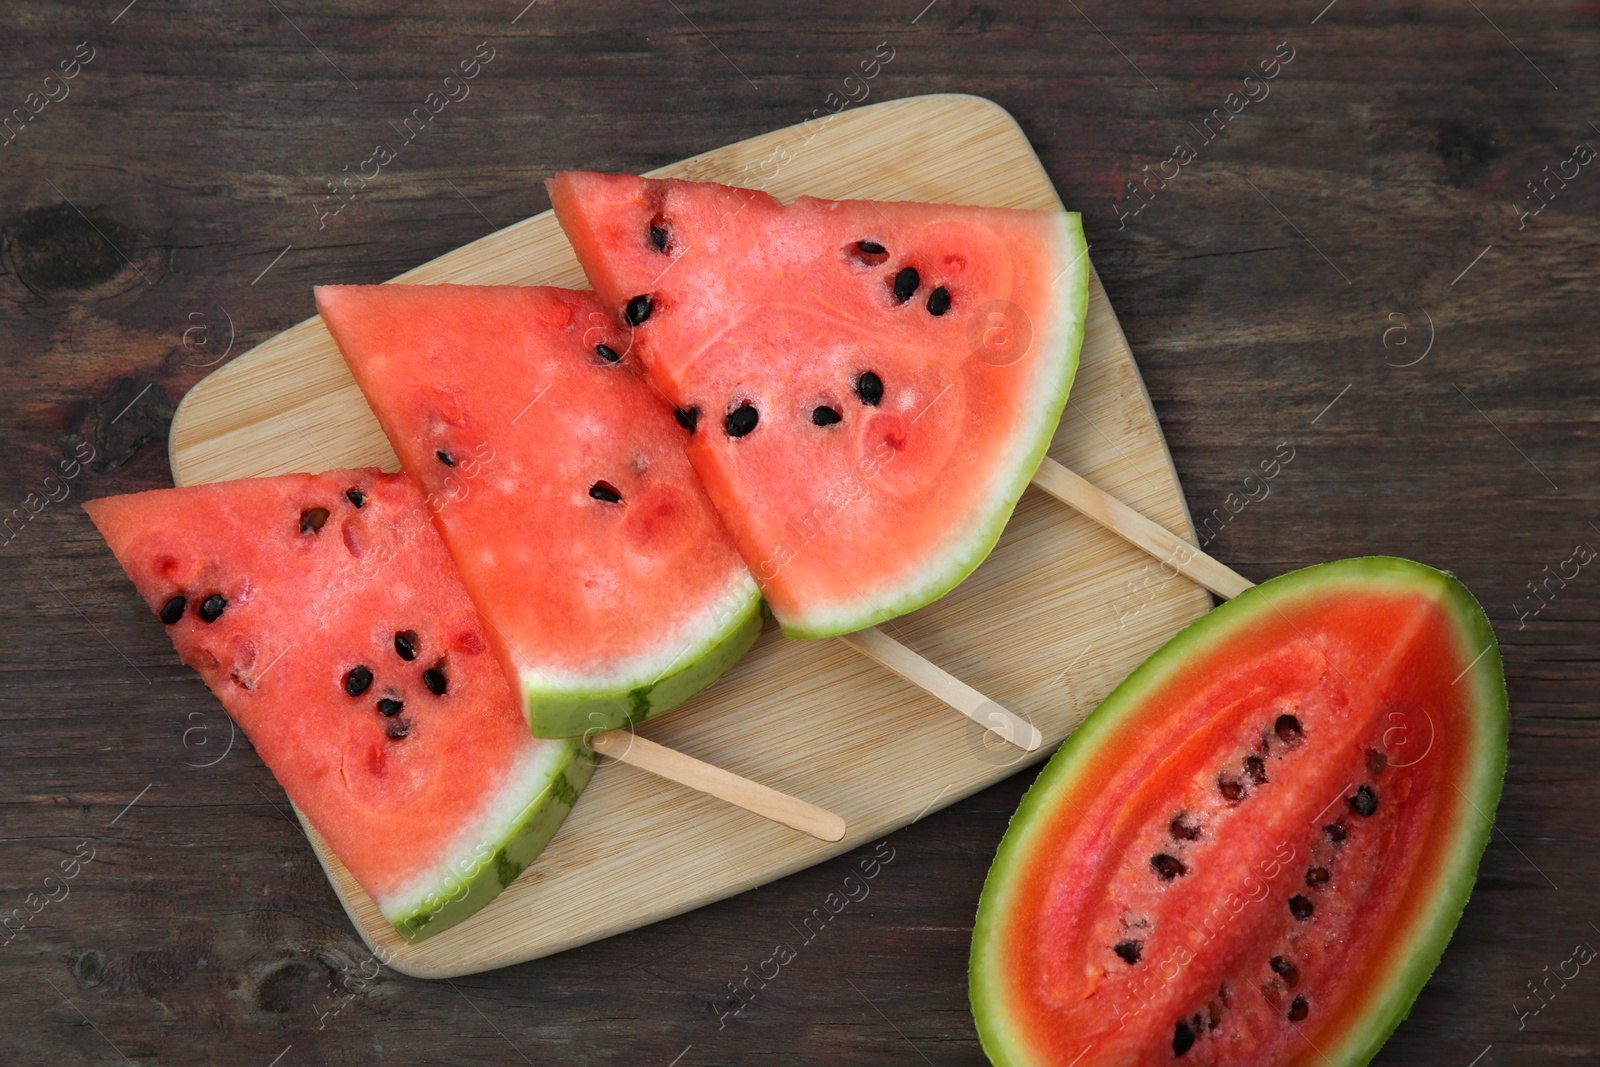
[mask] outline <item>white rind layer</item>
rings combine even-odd
[[[587,776],[585,772],[574,787],[566,781],[574,760],[588,760],[576,741],[530,739],[501,786],[459,830],[436,862],[394,891],[375,898],[380,910],[397,928],[404,921],[439,912],[452,901],[463,896],[500,851],[510,843],[550,805],[570,807]]]
[[[553,670],[547,665],[519,664],[518,674],[524,694],[530,697],[625,691],[656,684],[700,660],[724,641],[754,609],[760,599],[760,591],[747,569],[735,566],[724,589],[671,634],[663,634],[656,647],[644,654],[615,663],[608,671]]]

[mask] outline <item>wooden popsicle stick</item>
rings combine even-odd
[[[734,805],[822,840],[832,842],[841,840],[846,832],[846,823],[839,815],[637,735],[628,730],[614,730],[589,737],[587,741],[596,752]]]
[[[1008,742],[1030,752],[1039,748],[1043,738],[1037,728],[873,626],[841,637],[841,641],[922,689]]]
[[[1228,600],[1254,585],[1239,574],[1047,456],[1042,461],[1033,478],[1034,484],[1084,515],[1218,596]]]

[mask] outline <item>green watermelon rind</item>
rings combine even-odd
[[[474,831],[472,844],[463,843],[457,856],[444,864],[444,870],[433,872],[431,884],[411,889],[399,901],[380,902],[380,910],[404,940],[412,944],[442,932],[472,916],[507,888],[542,851],[555,835],[591,777],[595,764],[594,754],[577,740],[564,743],[545,741],[529,748],[538,754],[530,773],[536,778],[531,796],[511,800],[518,805],[509,816],[491,811],[488,826]]]
[[[638,724],[673,709],[716,681],[750,649],[764,628],[766,615],[758,587],[743,574],[729,592],[712,609],[713,624],[688,647],[675,656],[668,671],[622,679],[604,688],[551,685],[535,671],[519,671],[519,682],[530,731],[539,738],[565,738],[585,736]]]
[[[988,974],[986,950],[1002,944],[1010,872],[1032,853],[1037,835],[1045,830],[1058,786],[1083,772],[1104,740],[1134,720],[1146,697],[1180,673],[1190,659],[1227,641],[1234,631],[1292,598],[1314,597],[1342,583],[1388,583],[1420,587],[1445,607],[1453,623],[1474,691],[1478,735],[1473,758],[1457,785],[1470,802],[1471,812],[1457,828],[1442,892],[1422,929],[1414,931],[1408,962],[1377,980],[1366,1016],[1350,1021],[1341,1044],[1325,1047],[1319,1061],[1335,1067],[1358,1067],[1369,1062],[1403,1020],[1436,967],[1464,911],[1487,843],[1500,797],[1508,755],[1509,706],[1499,648],[1487,616],[1473,594],[1451,573],[1397,557],[1371,556],[1330,562],[1293,571],[1253,587],[1184,628],[1116,687],[1063,744],[1031,786],[1011,820],[986,879],[975,920],[968,993],[983,1050],[998,1067],[1031,1067],[1029,1045],[1004,1011],[1004,976]]]
[[[835,611],[809,622],[789,621],[782,626],[785,636],[802,640],[832,637],[870,627],[908,613],[936,601],[961,583],[985,560],[998,541],[1016,505],[1044,457],[1060,423],[1077,369],[1086,324],[1090,268],[1080,213],[1062,211],[1058,213],[1061,225],[1058,262],[1066,263],[1052,286],[1057,297],[1055,328],[1062,357],[1053,376],[1038,383],[1042,397],[1033,424],[1019,441],[1020,458],[1006,466],[1011,475],[993,485],[987,518],[923,567],[921,580],[884,602],[873,601],[867,610]]]

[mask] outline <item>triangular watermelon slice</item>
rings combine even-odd
[[[612,729],[669,710],[716,679],[751,646],[763,624],[758,591],[683,454],[688,434],[644,381],[636,358],[625,357],[626,341],[593,293],[551,288],[383,285],[318,287],[317,306],[407,471],[422,483],[436,521],[510,676],[520,685],[533,733],[561,738]]]
[[[688,449],[693,464],[787,635],[816,638],[860,629],[922,606],[947,592],[985,559],[1042,457],[1059,420],[1075,369],[1084,326],[1089,268],[1079,217],[1065,212],[801,198],[787,207],[765,193],[710,184],[567,172],[548,183],[556,214],[598,294],[634,330],[628,354],[642,360],[652,383],[696,430]]]
[[[90,501],[87,511],[188,665],[198,670],[298,807],[403,937],[413,941],[451,926],[475,912],[507,886],[551,839],[592,772],[593,758],[579,742],[533,739],[448,554],[429,521],[422,495],[408,478],[372,470],[351,470],[160,490]]]

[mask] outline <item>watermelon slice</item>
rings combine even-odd
[[[634,329],[630,349],[693,433],[689,457],[787,635],[817,638],[858,630],[929,603],[957,584],[987,556],[1044,453],[1065,405],[1082,338],[1089,268],[1079,217],[1068,212],[802,199],[787,207],[765,193],[710,184],[567,172],[549,182],[554,209],[596,291]]]
[[[510,677],[518,680],[533,733],[556,738],[612,729],[667,711],[715,680],[750,647],[763,626],[759,593],[683,455],[687,433],[645,383],[635,358],[593,294],[552,288],[384,285],[319,287],[317,306],[408,472],[417,478]]]
[[[592,755],[577,741],[539,741],[528,734],[517,703],[416,487],[405,476],[350,470],[154,491],[90,501],[87,511],[188,665],[199,671],[298,807],[403,937],[413,941],[446,928],[474,913],[509,884],[553,836],[593,769]]]
[[[1350,1065],[1367,1063],[1403,1018],[1438,961],[1465,906],[1498,802],[1507,756],[1507,697],[1494,632],[1472,595],[1452,576],[1408,561],[1374,556],[1297,570],[1247,591],[1182,631],[1118,687],[1066,742],[1026,795],[1002,842],[982,895],[973,936],[970,995],[983,1046],[996,1064]]]

